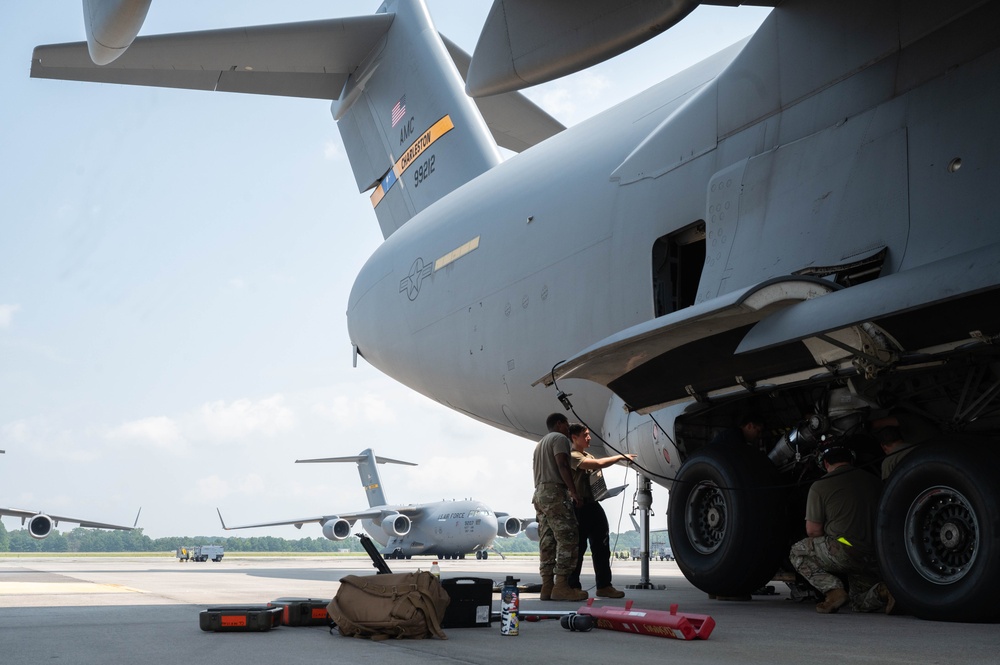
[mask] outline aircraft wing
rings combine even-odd
[[[220,520],[224,529],[229,530],[293,525],[297,528],[301,528],[303,524],[312,523],[322,524],[332,520],[343,519],[353,524],[357,519],[372,519],[382,516],[385,511],[379,507],[363,511],[317,516],[260,523],[237,525],[226,525],[219,511]]]
[[[31,77],[299,97],[333,100],[339,98],[349,74],[357,68],[389,28],[394,17],[391,13],[358,17],[137,37],[125,53],[109,64],[98,67],[90,58],[86,42],[39,46],[34,49],[31,71]]]
[[[0,516],[9,516],[21,518],[23,521],[40,514],[46,514],[56,526],[61,522],[74,523],[82,527],[131,531],[134,527],[97,522],[78,518],[62,516],[34,511],[9,508],[0,508]]]

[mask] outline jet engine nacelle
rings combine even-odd
[[[346,538],[350,535],[351,529],[351,524],[347,520],[340,518],[336,518],[328,521],[323,524],[322,529],[323,535],[330,540],[338,541]]]
[[[105,65],[114,61],[132,44],[147,15],[151,0],[83,0],[83,12],[89,52],[93,62],[98,65]]]
[[[501,537],[516,537],[521,530],[521,520],[512,516],[498,516],[498,522],[497,535]]]
[[[411,520],[407,516],[396,513],[386,516],[381,523],[381,527],[386,534],[393,537],[402,537],[409,533],[411,525]]]
[[[29,519],[27,523],[27,527],[30,537],[37,539],[44,539],[50,534],[53,528],[54,524],[53,520],[48,515],[42,514],[37,514]]]
[[[529,540],[536,542],[540,541],[539,540],[538,527],[538,523],[533,521],[524,529],[525,534]]]

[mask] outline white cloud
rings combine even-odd
[[[0,328],[9,328],[12,323],[14,313],[20,310],[20,305],[16,304],[0,304]]]
[[[175,421],[165,416],[154,416],[128,422],[110,430],[106,433],[106,438],[113,441],[122,441],[133,443],[147,444],[157,448],[169,449],[185,442]]]
[[[218,441],[228,441],[256,434],[272,436],[280,432],[292,429],[295,424],[295,413],[283,404],[284,398],[279,394],[255,402],[248,399],[242,399],[229,403],[222,400],[205,404],[200,408],[198,421],[205,438]]]
[[[60,463],[90,461],[100,456],[99,446],[91,445],[93,437],[91,432],[86,431],[74,432],[67,429],[61,429],[42,419],[20,420],[9,422],[0,427],[0,449],[6,449],[9,455],[16,449],[19,454],[31,455],[44,460],[59,460]]]

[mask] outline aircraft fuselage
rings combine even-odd
[[[1000,149],[993,111],[1000,101],[995,85],[1000,59],[995,48],[948,45],[916,34],[900,48],[899,24],[916,31],[917,16],[895,17],[886,9],[872,10],[872,32],[847,45],[839,31],[808,22],[798,11],[778,9],[753,38],[501,164],[418,214],[375,252],[356,281],[347,313],[351,337],[365,358],[385,373],[446,405],[505,430],[531,438],[541,435],[546,414],[559,409],[553,390],[531,385],[556,363],[624,328],[774,277],[812,268],[843,265],[884,250],[881,275],[899,273],[1000,241],[1000,229],[986,192],[1000,177],[996,155]],[[687,230],[701,237],[701,253],[681,267],[697,285],[658,305],[655,245]],[[574,394],[575,409],[591,423],[602,423],[611,393],[590,383],[568,380],[559,387]],[[825,16],[832,23],[854,21],[836,3],[829,3]],[[472,243],[476,246],[438,268],[441,259]],[[941,341],[968,333],[942,330]]]
[[[459,556],[488,549],[497,535],[498,528],[496,515],[482,502],[470,500],[457,500],[423,504],[419,506],[420,514],[412,518],[410,530],[405,536],[390,536],[381,527],[370,520],[362,520],[362,526],[369,535],[382,546],[383,551],[402,556],[432,554],[444,557]],[[398,510],[404,506],[387,506],[385,510]]]

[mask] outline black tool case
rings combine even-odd
[[[468,577],[442,579],[441,584],[451,599],[442,622],[442,628],[485,627],[489,627],[491,623],[491,608],[494,585],[492,579]]]
[[[267,603],[271,607],[282,607],[282,612],[280,621],[283,626],[329,626],[331,622],[327,609],[331,599],[293,598],[280,598]]]
[[[263,632],[280,625],[283,607],[269,607],[265,605],[232,605],[226,606],[210,607],[200,613],[200,626],[203,631],[218,632]]]

